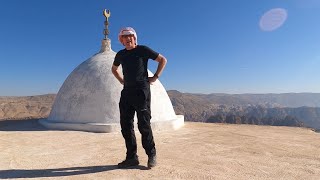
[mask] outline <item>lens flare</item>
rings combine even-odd
[[[261,29],[261,30],[266,31],[273,31],[279,28],[283,25],[287,18],[287,12],[285,9],[279,8],[275,8],[268,11],[261,17],[259,25]]]

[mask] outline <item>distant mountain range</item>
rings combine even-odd
[[[280,125],[297,126],[305,126],[320,129],[320,93],[296,93],[274,94],[204,94],[184,93],[174,90],[170,90],[168,93],[177,114],[185,114],[185,121],[215,122],[230,123],[235,123],[240,124],[242,123],[251,124]]]
[[[46,95],[29,96],[19,97],[1,97],[0,95],[0,120],[17,119],[33,119],[44,118],[48,117],[49,114],[56,95],[54,94],[48,94]]]
[[[170,98],[176,114],[183,114],[186,121],[191,121],[217,123],[253,124],[266,125],[305,126],[320,130],[320,93],[296,93],[274,94],[206,94],[184,93],[174,90],[167,91]],[[0,97],[0,120],[13,119],[22,119],[45,118],[49,116],[56,94],[49,94],[47,95],[16,97]]]
[[[262,105],[270,107],[300,107],[304,106],[311,107],[320,107],[320,93],[297,93],[267,94],[226,94],[220,93],[206,94],[184,93],[174,90],[169,90],[168,93],[171,98],[176,98],[181,97],[195,99],[206,103],[217,104],[221,104],[230,106],[233,105],[248,105],[252,104],[257,105]]]

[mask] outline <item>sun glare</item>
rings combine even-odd
[[[285,9],[279,8],[275,8],[268,11],[261,17],[259,25],[260,25],[261,30],[266,31],[273,31],[279,28],[283,25],[287,18],[287,12]]]

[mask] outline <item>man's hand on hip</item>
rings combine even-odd
[[[158,78],[158,76],[154,76],[152,77],[148,77],[149,83],[152,84],[154,83],[152,82],[155,82]]]

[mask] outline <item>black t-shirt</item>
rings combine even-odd
[[[148,59],[152,59],[155,60],[158,56],[160,54],[147,47],[148,46],[137,45],[135,49],[129,50],[124,49],[119,51],[116,55],[114,60],[113,65],[117,66],[122,65],[123,73],[124,80],[125,86],[129,87],[130,86],[138,86],[144,84],[148,82]]]

